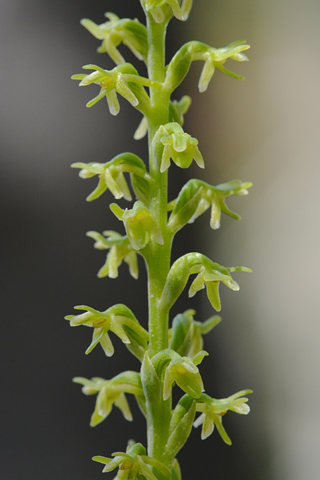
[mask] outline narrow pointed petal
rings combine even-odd
[[[100,343],[106,355],[106,356],[110,357],[112,356],[114,352],[114,348],[108,333],[104,333],[106,334],[101,338]]]
[[[115,116],[119,113],[120,109],[120,105],[115,90],[112,90],[106,94],[107,101],[110,113]]]

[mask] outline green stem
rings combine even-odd
[[[162,232],[164,242],[162,246],[155,242],[150,243],[146,257],[148,277],[149,327],[150,340],[149,345],[149,353],[150,359],[157,353],[168,348],[168,312],[164,312],[159,309],[159,303],[162,292],[170,267],[172,236],[167,227],[168,177],[167,172],[161,173],[159,163],[153,154],[152,143],[154,136],[160,126],[167,123],[169,118],[169,105],[170,95],[163,89],[154,89],[150,88],[151,111],[148,116],[149,148],[149,163],[150,175],[154,178],[151,200],[149,207],[155,218]],[[165,401],[160,397],[156,405],[148,405],[147,410],[148,440],[148,455],[162,461],[162,456],[168,437],[168,433],[171,415],[171,398]],[[149,79],[163,83],[165,76],[165,45],[166,23],[160,24],[156,23],[151,15],[147,15],[148,42],[149,46],[148,59],[148,71]]]
[[[149,207],[155,218],[162,232],[164,244],[160,245],[154,242],[147,260],[149,297],[149,327],[150,341],[149,352],[150,358],[163,349],[167,348],[168,336],[168,319],[162,315],[158,308],[158,304],[170,267],[171,239],[167,231],[167,216],[168,174],[160,172],[160,166],[153,154],[152,143],[155,134],[159,127],[168,122],[169,108],[169,95],[162,89],[150,89],[151,103],[151,112],[148,117],[149,147],[149,164],[150,174],[154,180],[153,184],[152,199]],[[147,25],[149,49],[148,54],[148,73],[151,80],[163,82],[165,74],[165,44],[166,24],[157,24],[151,15],[147,15]]]

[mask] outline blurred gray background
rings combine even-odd
[[[178,235],[173,257],[197,249],[224,265],[244,265],[252,267],[254,274],[234,274],[242,287],[238,294],[221,287],[223,321],[205,341],[210,354],[203,364],[206,389],[211,396],[224,397],[244,388],[252,388],[251,413],[247,418],[231,414],[223,418],[234,445],[226,447],[216,433],[202,443],[197,429],[179,457],[184,479],[319,480],[320,472],[318,449],[320,444],[319,421],[319,283],[317,276],[320,237],[319,206],[319,149],[320,3],[315,0],[214,0],[196,0],[188,23],[171,22],[168,34],[168,59],[185,41],[197,39],[219,48],[244,37],[252,45],[246,65],[230,61],[228,67],[246,76],[245,82],[238,82],[217,71],[206,93],[200,95],[196,89],[201,65],[194,65],[176,95],[190,94],[194,99],[184,129],[197,138],[206,163],[205,173],[195,167],[186,172],[171,166],[171,199],[191,175],[216,184],[237,178],[255,183],[248,197],[229,199],[229,205],[242,215],[241,223],[223,216],[221,230],[210,232],[207,214]],[[104,253],[93,250],[92,241],[84,236],[87,230],[119,229],[118,223],[108,209],[109,195],[89,204],[84,201],[96,182],[82,181],[68,165],[76,161],[106,161],[126,149],[146,157],[146,145],[131,138],[141,117],[122,101],[119,117],[110,117],[104,101],[87,110],[84,104],[97,93],[94,88],[80,89],[68,79],[89,62],[112,68],[112,61],[96,52],[98,42],[78,24],[84,16],[102,24],[105,10],[144,21],[139,2],[120,0],[59,0],[55,2],[0,0],[1,109],[0,114],[1,148],[1,290],[2,320],[0,480],[101,479],[101,467],[90,460],[91,456],[124,449],[128,437],[145,443],[144,423],[133,401],[134,423],[126,423],[117,409],[95,430],[88,426],[95,399],[82,396],[79,386],[71,382],[72,376],[100,376],[109,378],[126,368],[139,368],[118,342],[115,356],[108,360],[99,348],[87,357],[83,354],[90,340],[89,329],[71,329],[63,318],[76,304],[86,304],[102,310],[117,302],[125,302],[146,325],[145,280],[142,262],[139,282],[130,278],[123,266],[118,280],[96,279],[96,273],[104,261]],[[192,301],[183,296],[177,309],[196,308],[199,321],[212,314],[202,291]]]

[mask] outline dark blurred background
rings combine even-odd
[[[254,182],[250,197],[230,199],[229,205],[244,217],[240,223],[223,216],[221,230],[210,232],[207,214],[177,236],[173,257],[197,249],[222,264],[252,266],[254,274],[235,274],[242,290],[236,294],[221,287],[223,321],[205,341],[211,356],[204,360],[202,369],[208,394],[221,398],[247,387],[256,391],[250,399],[252,411],[246,418],[230,413],[223,419],[234,446],[227,447],[216,432],[203,443],[198,429],[193,432],[190,441],[179,456],[185,479],[318,480],[320,473],[318,457],[319,435],[319,282],[316,275],[319,261],[319,140],[320,4],[315,0],[241,0],[196,0],[187,24],[173,20],[168,31],[168,59],[182,43],[195,38],[220,48],[237,39],[246,38],[253,48],[249,51],[250,63],[240,64],[230,61],[228,67],[246,76],[245,82],[238,82],[217,71],[206,93],[199,95],[197,85],[201,65],[194,65],[176,95],[190,94],[194,98],[184,129],[197,138],[206,163],[205,173],[194,167],[187,172],[171,166],[170,194],[172,198],[191,175],[216,184],[237,178]],[[80,89],[68,79],[89,62],[110,68],[114,65],[106,56],[95,53],[99,43],[78,23],[83,16],[102,24],[104,11],[144,21],[139,1],[111,0],[59,0],[55,2],[0,0],[1,109],[0,114],[1,144],[1,279],[2,328],[0,480],[57,480],[101,479],[101,467],[91,461],[91,456],[124,449],[128,438],[145,443],[144,422],[132,399],[133,423],[126,422],[116,408],[103,424],[91,430],[89,421],[95,398],[82,396],[79,386],[70,381],[75,376],[111,378],[122,370],[140,366],[115,339],[116,354],[107,360],[99,346],[87,358],[84,354],[92,333],[86,328],[71,329],[63,317],[73,312],[73,305],[86,304],[102,310],[118,302],[126,303],[146,325],[146,279],[140,262],[140,281],[133,280],[122,266],[118,280],[97,280],[96,273],[106,259],[104,253],[94,250],[86,230],[122,229],[109,210],[110,194],[90,204],[84,201],[97,180],[83,182],[69,166],[72,162],[107,161],[120,152],[131,151],[146,158],[146,141],[134,142],[133,135],[141,116],[123,101],[118,117],[110,117],[104,100],[88,110],[84,104],[97,93],[94,88]],[[196,308],[199,321],[212,314],[204,294],[200,292],[192,301],[183,296],[176,309]],[[129,62],[134,59],[123,49]]]

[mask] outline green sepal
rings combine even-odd
[[[201,201],[202,193],[202,189],[201,187],[188,199],[186,195],[183,201],[177,202],[177,207],[174,203],[174,210],[170,215],[168,223],[168,227],[174,234],[186,225],[194,215],[198,208]],[[169,210],[171,206],[169,203]]]
[[[144,416],[146,419],[147,417],[147,411],[146,400],[143,392],[143,395],[135,395],[135,398],[138,406],[141,412]]]
[[[82,19],[81,24],[94,36],[103,42],[98,49],[99,54],[106,52],[112,59],[118,65],[125,62],[117,47],[122,43],[128,47],[137,58],[146,62],[148,50],[147,33],[147,28],[136,19],[132,20],[127,18],[121,19],[116,15],[108,12],[105,15],[108,21],[99,25],[88,19]]]
[[[116,204],[111,204],[110,207],[111,210],[119,220],[123,221],[129,240],[133,248],[138,251],[144,249],[151,239],[152,238],[159,244],[163,244],[163,239],[162,234],[153,215],[144,205],[141,201],[136,201],[132,209],[122,209]]]
[[[178,460],[175,458],[173,462],[172,471],[172,479],[170,480],[182,480],[182,476],[180,466]]]
[[[181,127],[184,123],[184,116],[187,112],[190,106],[192,101],[190,96],[185,95],[178,101],[174,100],[170,100],[169,107],[169,123],[173,122],[178,123]]]
[[[179,355],[192,357],[202,350],[203,346],[203,335],[207,333],[221,321],[221,317],[216,315],[211,317],[203,323],[195,321],[193,317],[196,311],[192,310],[188,310],[182,314],[179,314],[173,319],[171,337],[170,348],[176,351]]]
[[[181,126],[176,122],[172,122],[160,126],[153,138],[152,145],[153,152],[155,156],[160,164],[160,172],[164,172],[169,168],[171,159],[181,168],[188,168],[194,159],[200,168],[204,168],[204,162],[201,154],[198,148],[198,140],[185,133]]]
[[[240,219],[240,216],[228,208],[225,203],[225,199],[232,195],[244,195],[248,194],[248,189],[253,185],[249,182],[242,182],[239,180],[235,180],[216,186],[212,186],[200,180],[193,179],[187,182],[180,192],[177,198],[168,205],[168,209],[172,211],[169,219],[168,226],[172,232],[176,233],[180,229],[187,223],[191,223],[211,206],[211,214],[210,225],[212,229],[216,229],[220,227],[221,211],[235,219]]]
[[[92,231],[87,232],[87,236],[95,240],[94,248],[101,250],[110,249],[107,255],[105,264],[101,268],[98,273],[98,277],[101,278],[108,276],[111,278],[118,278],[118,269],[123,261],[128,264],[130,275],[137,280],[138,276],[138,266],[137,253],[133,248],[127,236],[122,236],[118,232],[107,230],[101,235],[100,233]]]
[[[131,342],[126,344],[127,349],[142,362],[146,351],[148,347],[149,333],[141,327],[142,331],[141,329],[139,332],[133,329],[126,325],[123,325],[123,328]]]
[[[168,479],[171,480],[171,473],[164,463],[160,461],[155,458],[145,455],[141,455],[141,459],[147,464],[153,467]]]
[[[131,178],[131,184],[137,199],[141,201],[146,205],[148,205],[150,198],[151,189],[150,186],[150,181],[145,178],[141,176],[136,175],[132,175]]]
[[[184,395],[180,400],[173,411],[170,423],[169,434],[164,453],[164,458],[174,458],[184,445],[186,442],[191,432],[196,412],[196,400],[192,397],[188,395]]]
[[[241,52],[250,48],[249,45],[243,44],[243,41],[235,42],[223,48],[217,49],[198,41],[191,41],[182,46],[174,56],[167,67],[166,78],[164,86],[171,92],[176,89],[183,80],[187,74],[193,61],[197,60],[201,60],[205,62],[200,78],[198,87],[200,92],[204,92],[206,90],[215,70],[218,69],[224,73],[237,79],[243,79],[243,77],[232,72],[226,69],[223,65],[228,58],[238,61],[245,61],[249,59]]]
[[[179,314],[173,319],[172,328],[172,336],[170,344],[170,348],[175,351],[182,356],[188,356],[190,349],[192,344],[194,331],[193,324],[193,316],[196,312],[193,310],[186,310],[183,314]]]
[[[87,201],[92,201],[98,198],[109,188],[109,189],[116,199],[124,198],[127,200],[132,200],[131,194],[125,179],[122,173],[130,173],[131,179],[141,178],[148,184],[153,181],[148,173],[142,159],[136,155],[128,152],[126,152],[116,156],[110,161],[104,164],[95,162],[86,163],[78,162],[71,165],[72,168],[80,168],[79,176],[85,179],[98,175],[99,181],[95,190],[87,197]]]

